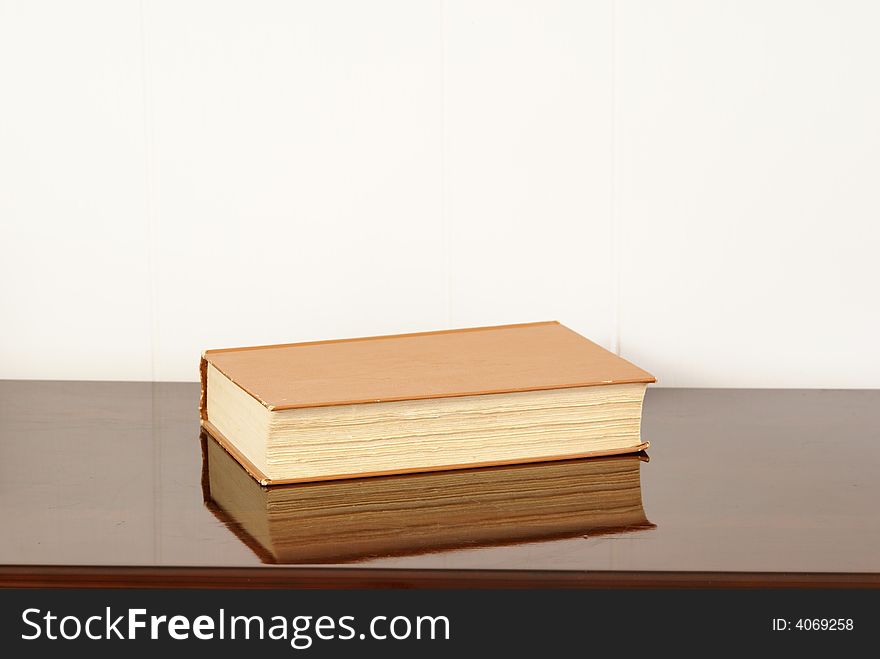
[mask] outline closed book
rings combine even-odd
[[[641,408],[647,384],[655,380],[652,375],[556,322],[526,324],[327,341],[204,351],[201,363],[201,423],[263,485],[520,463],[635,452],[646,448],[640,437]]]
[[[640,465],[647,457],[641,453],[586,459],[275,486],[261,486],[211,437],[203,433],[203,491],[205,503],[263,562],[283,564],[330,563],[361,561],[376,558],[547,541],[584,536],[617,535],[654,528],[645,515],[641,496]]]

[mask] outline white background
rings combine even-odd
[[[847,0],[388,1],[0,0],[0,378],[195,380],[201,349],[556,319],[652,371],[665,386],[880,387],[878,260],[880,245],[880,2]]]

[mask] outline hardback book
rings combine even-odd
[[[652,375],[553,320],[548,322],[292,344],[209,350],[201,356],[201,424],[263,485],[566,459],[640,451],[646,447],[640,436],[642,401]]]
[[[542,463],[262,487],[212,438],[203,432],[203,492],[206,506],[266,563],[296,564],[353,562],[382,557],[546,541],[574,537],[620,534],[655,528],[646,518],[641,497],[640,464],[648,458],[643,453]]]

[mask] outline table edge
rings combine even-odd
[[[84,566],[0,565],[0,588],[88,588],[254,589],[403,589],[614,588],[880,588],[880,573],[648,571],[427,570],[423,569],[340,568],[302,567],[276,568],[204,568],[159,566]]]

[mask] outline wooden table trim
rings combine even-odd
[[[17,566],[0,566],[0,588],[184,588],[229,589],[250,588],[263,589],[282,588],[311,589],[315,588],[350,589],[591,588],[880,588],[880,573],[806,573],[610,571],[439,570],[374,569],[356,568],[224,568],[94,566]]]

